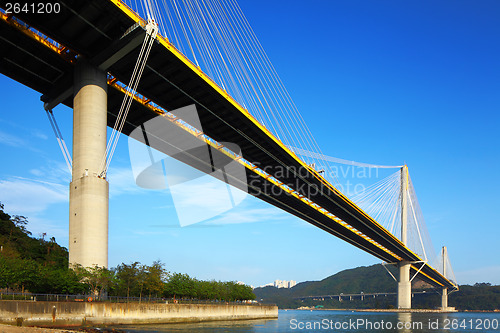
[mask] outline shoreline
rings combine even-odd
[[[77,333],[77,331],[66,329],[65,329],[43,328],[39,327],[16,326],[4,324],[0,324],[0,333],[20,333],[24,332],[35,333]]]
[[[17,326],[4,324],[0,324],[0,333],[21,333],[25,332],[32,333],[82,333],[80,332],[95,333],[99,332],[102,333],[122,333],[126,331],[119,329],[102,327],[96,328],[98,327],[50,327],[28,326]]]

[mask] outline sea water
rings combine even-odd
[[[427,333],[450,332],[500,332],[500,313],[475,313],[471,312],[443,313],[400,313],[378,312],[363,312],[324,310],[279,310],[278,320],[257,320],[225,321],[194,323],[153,325],[122,326],[117,328],[129,333],[177,332],[181,333],[188,332],[229,332],[241,333],[248,332],[343,332],[393,332],[410,333],[417,332]]]

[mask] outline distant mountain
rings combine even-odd
[[[378,292],[393,292],[397,290],[395,282],[382,265],[371,265],[373,266],[361,267],[345,270],[319,281],[307,282],[301,283],[292,289],[294,297],[303,296],[337,294],[343,293]]]
[[[289,289],[272,287],[256,288],[254,292],[258,300],[265,302],[275,303],[282,307],[293,307],[302,305],[302,301],[296,300],[297,297],[327,295],[354,293],[391,292],[396,292],[397,288],[397,284],[381,264],[365,267],[361,267],[345,270],[319,281],[310,281],[299,283],[294,287]],[[388,267],[392,271],[396,269],[392,267]]]
[[[397,284],[383,266],[379,264],[370,266],[345,270],[319,281],[310,281],[299,283],[294,287],[289,289],[271,287],[255,288],[254,292],[257,300],[267,303],[275,303],[280,308],[297,308],[303,306],[322,306],[326,308],[364,309],[371,308],[394,308],[396,304],[396,295],[378,296],[376,298],[370,297],[359,298],[351,300],[346,298],[341,302],[337,299],[300,299],[296,297],[348,294],[373,293],[397,293]],[[486,283],[479,283],[473,286],[460,286],[460,290],[449,295],[449,305],[461,310],[491,310],[500,309],[500,286],[492,286]],[[412,285],[413,290],[426,289],[427,293],[414,295],[412,299],[412,308],[434,308],[440,306],[440,295],[429,285],[415,279]],[[397,268],[388,265],[390,271],[397,277]]]

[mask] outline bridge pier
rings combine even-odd
[[[447,287],[442,289],[441,298],[441,309],[445,312],[448,308],[448,291]],[[446,277],[447,273],[447,250],[446,246],[442,246],[442,258],[443,268],[442,266],[443,271],[443,275]]]
[[[411,309],[411,292],[410,269],[410,262],[406,261],[403,261],[398,264],[399,269],[398,292],[398,309]],[[401,240],[403,244],[407,245],[407,216],[408,207],[407,203],[408,187],[408,169],[406,165],[404,165],[401,170]]]
[[[403,261],[398,264],[399,269],[398,290],[398,296],[397,301],[398,309],[411,309],[411,293],[410,270],[410,262],[406,261]]]
[[[69,247],[69,265],[81,264],[84,268],[96,265],[107,268],[108,260],[108,209],[109,185],[107,181],[99,176],[101,172],[101,163],[106,149],[107,131],[107,90],[106,73],[80,58],[77,64],[75,72],[73,109],[73,154],[72,181],[70,185]]]
[[[446,310],[448,307],[448,290],[447,288],[443,288],[442,291],[441,304],[441,308],[442,310]]]

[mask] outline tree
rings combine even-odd
[[[195,297],[194,292],[195,288],[194,287],[194,280],[186,274],[176,273],[170,276],[168,282],[165,286],[165,293],[167,296],[176,298],[177,297],[181,298],[186,297]]]
[[[139,267],[141,266],[139,262],[135,262],[129,265],[123,263],[119,265],[115,268],[116,283],[117,291],[116,289],[117,295],[126,295],[128,300],[130,296],[132,287],[138,284],[138,275]]]
[[[139,290],[139,302],[143,301],[142,300],[142,295],[146,279],[146,266],[141,264],[139,264],[137,268],[137,272],[136,276],[137,286]]]
[[[114,273],[106,268],[95,265],[93,267],[89,268],[82,267],[81,265],[76,265],[72,268],[79,277],[80,277],[80,281],[86,285],[87,285],[89,292],[94,295],[103,295],[103,292],[107,290],[111,285],[114,277]]]
[[[204,300],[215,299],[217,298],[216,281],[200,281],[196,280],[195,283],[195,287],[197,298],[200,299]]]
[[[9,239],[11,238],[15,229],[16,229],[27,235],[31,235],[31,231],[30,233],[26,228],[28,222],[26,217],[18,215],[14,215],[11,219],[11,221],[13,224],[13,226],[10,231]]]
[[[0,257],[0,288],[6,288],[17,291],[28,291],[38,293],[92,293],[96,295],[101,294],[105,291],[113,295],[130,297],[137,295],[141,301],[144,293],[150,297],[163,295],[183,298],[236,300],[241,299],[248,299],[253,297],[247,286],[241,286],[234,282],[203,281],[192,278],[186,274],[177,273],[172,275],[165,269],[165,264],[158,260],[149,266],[136,262],[129,264],[120,264],[115,269],[109,270],[103,267],[84,268],[80,265],[73,265],[68,269],[68,250],[57,244],[56,239],[44,233],[38,238],[30,237],[30,233],[26,228],[28,224],[26,217],[18,215],[12,216],[3,211],[4,206],[0,201],[0,243],[4,247]]]
[[[14,288],[17,281],[18,276],[17,267],[17,262],[21,259],[13,258],[7,258],[4,256],[0,256],[0,288],[6,288],[10,289]]]
[[[247,285],[242,284],[235,282],[231,282],[229,283],[230,289],[229,300],[233,301],[240,300],[240,301],[245,300],[251,300],[255,299],[255,296],[251,287]]]
[[[12,219],[12,221],[17,228],[23,232],[31,235],[31,232],[27,231],[26,227],[28,223],[28,221],[26,217],[25,216],[15,215],[14,215]]]
[[[67,267],[54,269],[54,266],[40,266],[39,271],[39,276],[40,282],[38,286],[39,290],[37,292],[45,293],[66,294],[77,294],[84,293],[87,288],[85,284],[81,282],[81,277],[76,274],[72,269],[68,269]]]
[[[149,293],[149,297],[150,299],[152,294],[157,296],[163,292],[164,287],[166,280],[168,276],[168,272],[164,269],[164,264],[159,260],[153,262],[152,266],[145,266],[145,285],[146,289]]]
[[[38,289],[38,285],[40,281],[39,274],[39,266],[34,260],[25,260],[17,258],[5,258],[0,255],[0,286],[5,287],[23,292],[26,290],[36,292]]]
[[[103,292],[109,289],[114,276],[113,272],[104,267],[101,267],[96,265],[91,268],[86,270],[90,273],[87,275],[89,278],[89,282],[91,282],[94,287],[92,290],[94,294],[99,295],[103,295]]]

